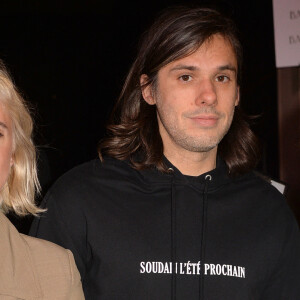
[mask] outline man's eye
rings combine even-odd
[[[185,82],[191,81],[192,77],[189,75],[182,75],[181,77],[180,75],[180,80],[181,80]]]
[[[229,77],[224,75],[219,75],[221,76],[217,76],[216,81],[221,82],[225,82],[229,81]]]

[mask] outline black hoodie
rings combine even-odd
[[[226,166],[222,161],[218,161],[217,168],[198,177],[184,176],[175,167],[170,165],[170,174],[163,174],[156,170],[137,171],[130,167],[128,163],[113,159],[108,157],[103,164],[98,160],[87,163],[70,171],[57,181],[45,198],[43,205],[49,209],[41,218],[35,220],[31,229],[31,235],[49,240],[72,250],[82,278],[86,299],[120,300],[125,299],[150,300],[204,300],[290,299],[295,300],[300,299],[300,246],[299,229],[281,194],[267,182],[252,173],[235,178],[229,178]]]

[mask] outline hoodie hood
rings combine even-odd
[[[198,189],[204,189],[207,176],[211,176],[212,179],[209,185],[208,190],[213,190],[222,187],[222,185],[225,185],[233,179],[229,177],[228,169],[224,161],[218,157],[217,159],[216,168],[208,172],[202,174],[198,176],[193,176],[183,175],[168,159],[164,157],[164,161],[166,165],[170,170],[170,173],[163,173],[154,168],[140,171],[136,171],[136,177],[143,177],[144,180],[149,182],[149,184],[169,184],[172,182],[175,184],[189,184],[196,185]],[[123,163],[127,164],[131,168],[129,162],[120,162],[121,164]],[[111,161],[111,158],[105,159],[109,161]]]

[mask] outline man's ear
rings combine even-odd
[[[237,89],[237,93],[235,102],[235,106],[238,106],[240,99],[240,88],[238,85]]]
[[[153,105],[156,104],[155,97],[154,99],[152,88],[153,87],[149,84],[147,84],[148,80],[148,76],[146,74],[142,74],[140,78],[140,88],[141,86],[142,95],[144,99],[149,105]]]

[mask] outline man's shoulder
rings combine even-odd
[[[99,160],[101,159],[93,159],[93,160],[83,163],[74,167],[66,172],[61,176],[60,176],[56,182],[56,184],[60,182],[68,183],[68,182],[72,183],[77,181],[88,180],[94,177],[98,177],[100,173],[103,168],[103,163]]]
[[[250,172],[236,181],[236,184],[240,184],[240,189],[247,197],[251,202],[254,208],[256,206],[257,211],[263,213],[266,219],[272,220],[278,224],[290,223],[295,223],[295,219],[294,215],[289,206],[284,195],[275,187],[271,183],[270,178],[267,177],[257,172]]]
[[[66,183],[70,182],[71,183],[79,181],[81,183],[82,183],[97,179],[98,180],[102,178],[114,178],[119,175],[127,173],[131,173],[132,169],[129,164],[124,161],[118,160],[110,157],[106,157],[102,162],[100,159],[95,159],[77,166],[68,171],[60,177],[57,181],[57,183],[61,182]]]
[[[93,183],[103,179],[114,178],[118,175],[118,173],[122,172],[122,168],[126,168],[126,164],[120,161],[110,158],[102,162],[100,159],[95,159],[76,166],[65,173],[59,177],[53,185],[51,189],[58,189],[75,188],[78,186],[82,187]]]
[[[262,193],[266,196],[268,196],[275,197],[279,199],[283,199],[284,198],[283,194],[279,192],[279,190],[272,185],[271,182],[270,178],[261,174],[261,173],[255,171],[251,171],[233,180],[233,183],[242,187],[246,191],[244,192]]]
[[[48,192],[45,198],[46,203],[53,198],[57,202],[64,203],[65,206],[68,202],[72,206],[76,205],[77,202],[82,204],[82,199],[85,199],[85,202],[95,197],[98,199],[102,195],[103,191],[114,190],[119,187],[121,182],[138,182],[139,173],[130,166],[127,162],[108,157],[101,162],[100,159],[96,159],[75,167],[60,177],[53,185]]]

